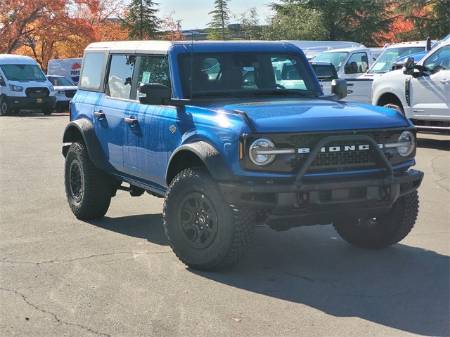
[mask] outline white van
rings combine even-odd
[[[45,115],[51,114],[55,106],[55,92],[53,86],[48,80],[35,60],[29,57],[16,55],[0,54],[0,114],[4,115],[13,113],[23,109],[33,110],[38,109],[42,111]]]

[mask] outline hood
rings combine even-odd
[[[315,99],[279,100],[270,100],[247,102],[235,102],[217,107],[213,109],[222,109],[228,111],[238,110],[246,113],[253,123],[258,132],[304,132],[327,131],[362,129],[380,129],[387,128],[406,127],[410,125],[406,118],[395,110],[364,104]]]
[[[8,80],[7,83],[12,85],[21,86],[25,88],[34,87],[42,87],[49,88],[53,85],[48,81],[22,81]]]

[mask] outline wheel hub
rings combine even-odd
[[[182,228],[182,233],[192,247],[199,249],[207,248],[214,240],[216,236],[218,228],[217,213],[211,202],[203,193],[194,192],[187,194],[181,203],[179,218],[179,222]]]
[[[73,161],[70,166],[69,174],[70,178],[70,189],[71,195],[74,200],[78,202],[80,202],[83,196],[83,190],[84,180],[81,167],[78,161]]]

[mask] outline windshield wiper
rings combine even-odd
[[[292,95],[306,97],[317,97],[319,96],[314,93],[315,92],[296,89],[273,89],[269,90],[259,90],[252,93],[259,96],[264,95],[275,95],[290,96]]]

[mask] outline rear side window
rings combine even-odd
[[[112,55],[110,63],[107,86],[107,91],[109,95],[114,98],[129,99],[133,82],[133,76],[136,60],[136,55]]]
[[[81,76],[80,81],[80,88],[86,90],[97,91],[101,90],[102,81],[104,68],[105,68],[105,54],[97,52],[92,52],[90,53],[86,53],[83,60],[83,67]]]

